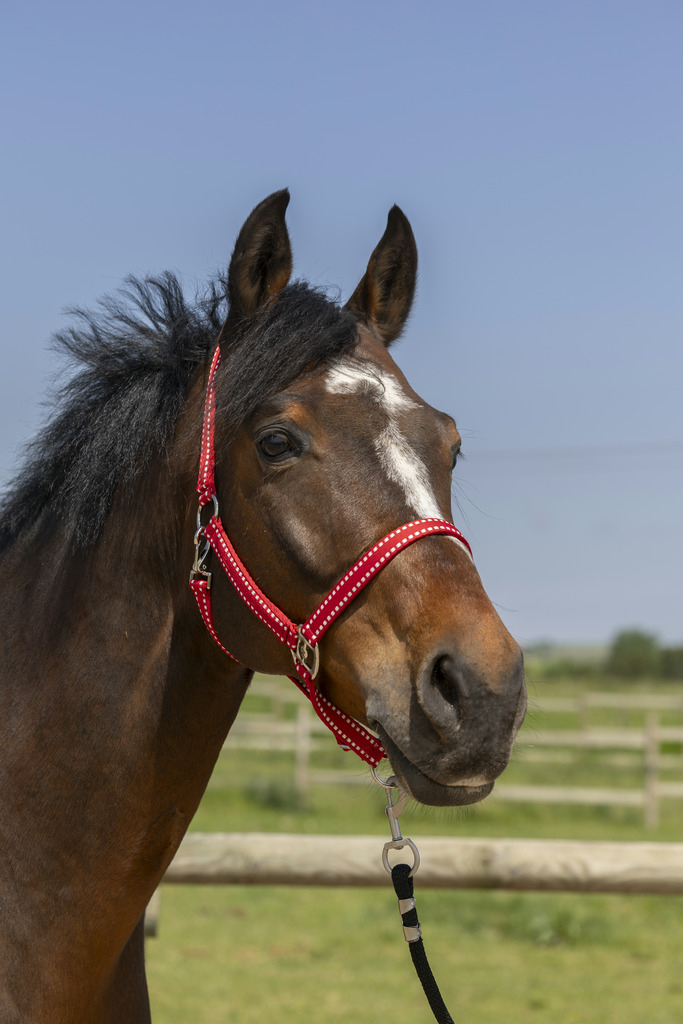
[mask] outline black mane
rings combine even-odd
[[[118,294],[101,299],[95,311],[72,309],[73,325],[55,335],[54,344],[78,370],[56,394],[54,417],[28,446],[25,464],[4,496],[0,512],[0,552],[11,544],[26,526],[47,510],[66,525],[78,545],[87,545],[96,538],[104,525],[118,485],[132,480],[166,448],[184,401],[193,371],[208,360],[227,313],[225,280],[216,276],[204,293],[188,301],[176,276],[168,272],[158,277],[129,278]],[[299,281],[283,289],[277,300],[250,321],[245,321],[225,351],[218,384],[218,414],[224,438],[229,438],[248,414],[310,367],[338,358],[356,345],[356,320],[321,292]]]

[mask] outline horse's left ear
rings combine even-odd
[[[346,304],[346,308],[367,323],[387,346],[400,335],[410,312],[417,278],[417,250],[410,223],[398,206],[394,205],[389,213],[385,232],[370,258],[365,275]]]
[[[256,206],[245,222],[236,241],[228,273],[228,291],[229,311],[224,331],[232,324],[240,321],[254,313],[265,303],[287,285],[292,269],[292,257],[290,241],[285,221],[285,213],[290,199],[288,190],[284,189],[269,196]]]

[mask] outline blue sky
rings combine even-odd
[[[129,273],[178,269],[191,285],[227,261],[236,232],[254,203],[285,184],[293,194],[288,216],[298,274],[349,295],[396,201],[412,221],[420,253],[420,282],[414,315],[395,356],[422,397],[456,415],[468,457],[459,468],[459,522],[472,542],[485,585],[519,640],[604,641],[623,626],[644,626],[668,642],[683,643],[683,414],[680,407],[683,376],[683,7],[673,2],[430,2],[228,3],[122,2],[114,4],[24,2],[5,13],[0,47],[1,129],[0,475],[9,478],[21,444],[36,431],[55,364],[46,344],[68,305],[90,304]]]

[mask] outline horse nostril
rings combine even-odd
[[[448,655],[443,655],[436,659],[433,666],[431,676],[431,683],[447,703],[457,710],[460,698],[460,688],[459,677],[453,659]]]

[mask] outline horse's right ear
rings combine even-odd
[[[285,221],[285,214],[290,198],[288,190],[284,189],[274,193],[257,205],[246,220],[237,238],[228,271],[228,293],[229,307],[228,316],[222,334],[232,325],[255,313],[261,306],[286,286],[292,270],[292,257],[290,241]]]
[[[400,335],[410,312],[417,280],[417,250],[410,223],[398,206],[394,205],[389,213],[385,232],[370,258],[366,272],[346,305],[347,309],[368,324],[387,346]]]

